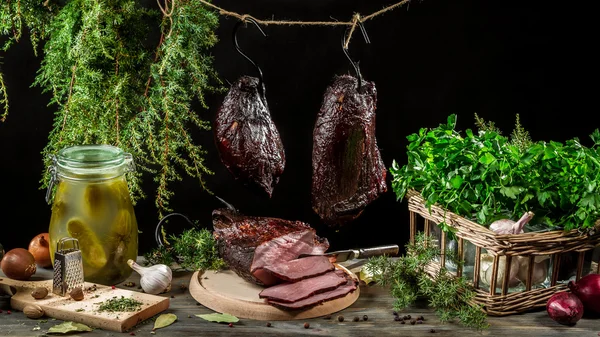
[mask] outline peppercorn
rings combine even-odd
[[[7,310],[7,314],[11,314],[11,311],[9,310]]]
[[[411,319],[410,324],[411,322],[411,326],[412,325],[416,324],[416,320],[415,319]]]
[[[397,311],[393,311],[393,315],[395,316],[399,316],[398,315]]]
[[[228,325],[230,328],[233,327],[233,323],[229,323]]]
[[[435,329],[431,329],[430,332],[430,333],[434,333],[437,331]]]
[[[310,328],[310,324],[307,322],[304,323],[304,328],[306,329]]]
[[[267,327],[271,327],[271,323],[269,322],[267,322],[266,325]]]
[[[368,316],[367,315],[363,315],[363,320],[366,321],[368,320]]]
[[[403,319],[397,316],[395,316],[394,319],[394,321],[402,321]]]
[[[344,320],[344,316],[340,315],[337,317],[337,318],[339,322],[343,322]]]
[[[423,316],[421,315],[417,317],[417,320],[421,320],[424,321],[425,320]]]
[[[355,316],[353,319],[354,322],[357,322],[361,319],[357,316]]]
[[[409,315],[411,314],[407,315],[407,319],[411,319],[411,315]]]
[[[417,324],[421,324],[424,322],[421,320],[417,320],[416,322]]]
[[[401,319],[400,324],[405,324],[405,322],[406,321],[402,320]]]
[[[133,332],[130,333],[131,336],[135,336],[135,333]]]
[[[402,318],[405,320],[408,320],[410,317],[406,315],[405,314]]]
[[[111,289],[116,289],[115,285],[113,285],[112,284]]]
[[[175,296],[173,295],[171,295],[171,298],[175,298]]]

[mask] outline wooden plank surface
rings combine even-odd
[[[101,337],[128,336],[131,332],[138,336],[307,336],[315,335],[322,336],[455,336],[459,337],[472,336],[561,336],[597,336],[600,331],[600,318],[590,319],[585,317],[574,327],[566,327],[553,322],[544,311],[504,317],[489,317],[490,328],[484,331],[479,331],[463,327],[454,323],[440,323],[438,317],[423,302],[405,310],[400,314],[423,315],[426,319],[425,324],[415,325],[406,324],[402,325],[393,320],[392,309],[393,301],[386,289],[377,286],[362,287],[359,299],[351,306],[333,315],[331,319],[318,318],[295,321],[273,321],[271,327],[267,327],[264,321],[242,319],[231,328],[226,325],[208,322],[193,315],[200,314],[213,313],[213,311],[200,305],[191,296],[187,289],[192,273],[175,272],[172,290],[168,293],[160,296],[171,297],[171,306],[164,312],[176,314],[179,320],[169,327],[157,330],[152,335],[153,320],[143,322],[127,333],[119,333],[98,329],[91,332],[75,334],[73,336]],[[49,327],[62,322],[45,318],[35,320],[26,318],[21,312],[6,313],[10,308],[10,299],[6,296],[0,296],[0,336],[44,336]],[[368,321],[353,322],[352,317],[368,315]],[[129,280],[139,285],[139,276],[134,273]],[[345,319],[342,324],[335,319],[337,315],[343,315]],[[116,287],[141,291],[136,287],[130,288],[120,285]],[[303,329],[304,322],[310,323],[310,329]],[[436,333],[430,333],[433,328]]]

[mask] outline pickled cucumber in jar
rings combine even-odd
[[[108,147],[108,153],[97,154],[93,151],[107,151],[106,146],[83,146],[83,153],[71,153],[67,154],[80,160],[77,165],[70,163],[71,167],[60,167],[60,157],[57,161],[58,184],[54,198],[49,231],[51,246],[51,256],[53,261],[57,242],[64,237],[72,237],[78,240],[82,255],[85,281],[99,284],[112,285],[123,281],[133,272],[127,263],[128,259],[136,260],[138,249],[138,232],[137,223],[126,180],[124,173],[127,171],[126,160],[118,161],[119,155],[124,158],[124,154],[114,147]],[[81,164],[81,157],[87,157],[88,166]],[[106,161],[105,165],[97,162]],[[103,147],[98,149],[93,147]]]

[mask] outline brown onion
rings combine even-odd
[[[33,238],[30,242],[28,249],[29,251],[34,257],[36,264],[41,267],[44,268],[50,267],[52,263],[51,262],[49,242],[49,233],[41,233]]]
[[[5,275],[9,278],[17,280],[28,280],[36,271],[36,265],[34,257],[28,250],[21,248],[15,248],[6,253],[1,262],[0,267]]]

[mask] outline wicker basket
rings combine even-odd
[[[533,232],[514,235],[498,235],[483,226],[433,204],[430,212],[419,192],[412,190],[407,195],[410,214],[410,239],[412,244],[420,225],[418,214],[423,218],[422,230],[427,236],[437,227],[431,225],[444,222],[456,230],[456,254],[463,260],[465,256],[465,241],[475,246],[472,284],[475,292],[474,303],[482,305],[487,314],[494,316],[503,316],[527,311],[545,306],[548,299],[552,294],[566,288],[565,283],[558,280],[561,258],[566,253],[577,256],[576,280],[581,279],[584,269],[584,263],[589,263],[592,272],[600,274],[600,263],[586,259],[586,253],[590,254],[600,243],[600,233],[593,235],[582,234],[576,230],[568,231]],[[509,277],[498,277],[499,272],[511,276],[511,261],[516,258],[528,262],[523,290],[517,291],[509,291]],[[542,256],[549,257],[550,264],[546,285],[536,289],[532,281],[536,257],[541,258]],[[481,286],[480,279],[482,250],[493,259],[488,291]],[[439,259],[427,266],[428,273],[432,276],[436,274],[442,266],[447,266],[444,252]],[[447,237],[444,231],[439,231],[439,243],[441,247],[447,247]],[[463,267],[459,265],[455,267],[457,277],[463,277]]]

